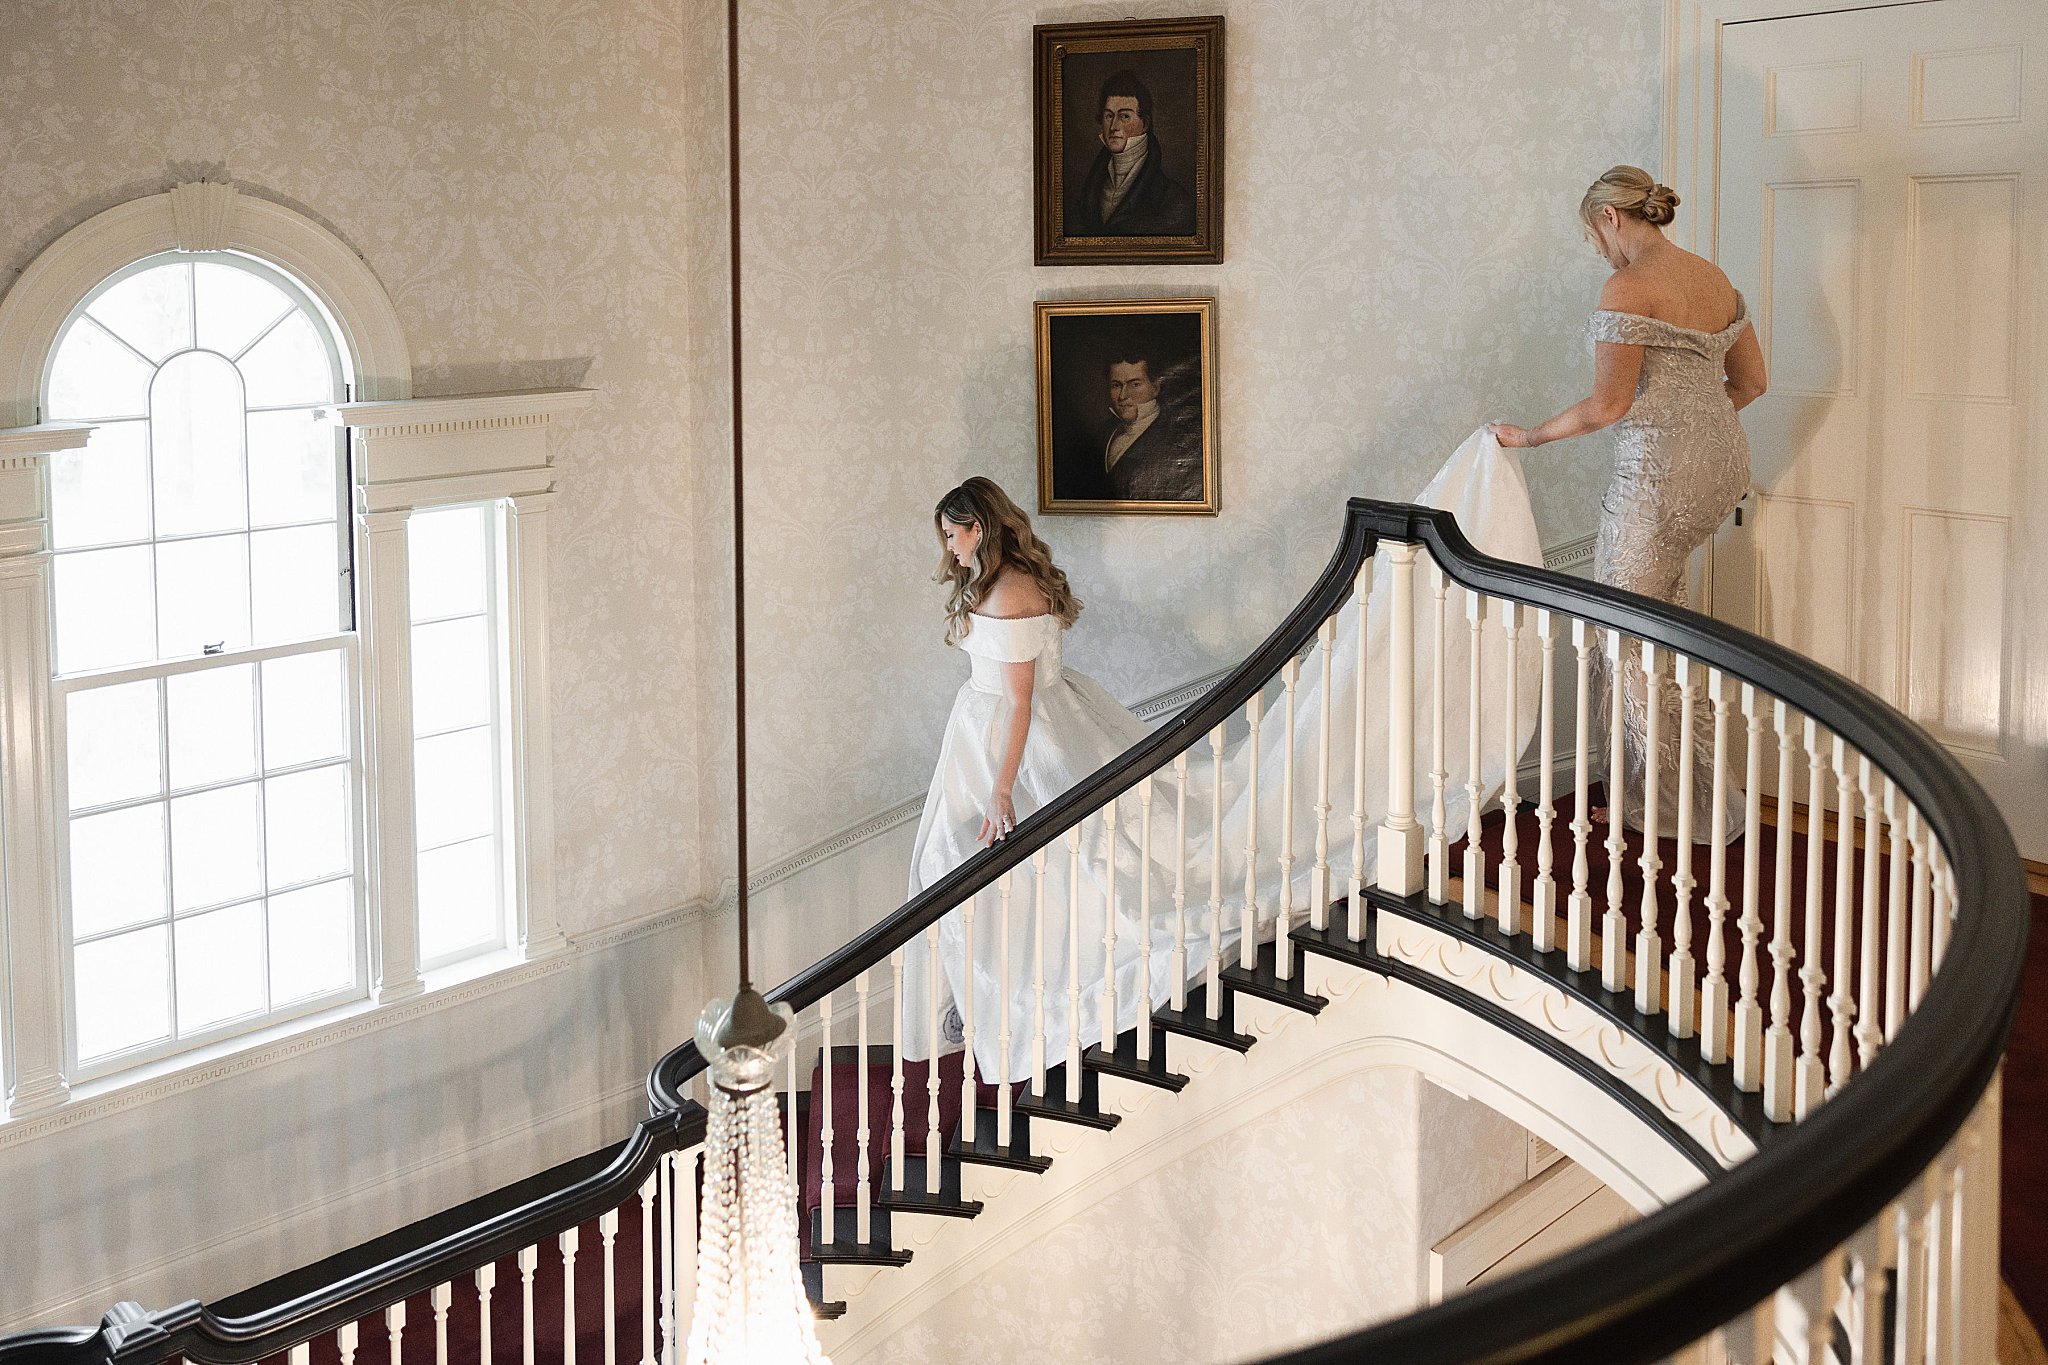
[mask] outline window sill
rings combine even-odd
[[[257,1069],[532,981],[562,968],[575,954],[558,952],[529,962],[518,948],[485,952],[424,974],[424,992],[397,1003],[382,1004],[363,998],[74,1085],[66,1103],[45,1111],[0,1119],[0,1148],[28,1141],[228,1077]]]

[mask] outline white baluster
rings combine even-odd
[[[655,1311],[657,1300],[655,1277],[656,1257],[654,1219],[658,1177],[657,1171],[651,1171],[639,1190],[641,1214],[641,1365],[655,1365]],[[483,1274],[479,1270],[479,1286]],[[483,1356],[488,1361],[488,1349]]]
[[[1644,830],[1639,864],[1643,879],[1643,892],[1639,907],[1640,920],[1636,948],[1636,1005],[1640,1012],[1650,1015],[1660,1011],[1662,951],[1658,927],[1659,905],[1656,890],[1661,870],[1660,842],[1661,734],[1661,659],[1655,644],[1644,640],[1641,644],[1641,666],[1644,680],[1646,723],[1644,750],[1646,757],[1643,797]],[[1610,809],[1611,826],[1620,828],[1619,806]]]
[[[673,1162],[665,1152],[656,1160],[659,1179],[658,1209],[660,1262],[660,1361],[672,1365],[680,1353],[676,1329],[680,1308],[680,1296],[676,1258],[675,1211],[677,1192]],[[795,1108],[795,1090],[791,1089],[789,1111],[793,1117]],[[795,1048],[789,1052],[793,1060]]]
[[[290,1347],[287,1353],[287,1365],[311,1365],[311,1342],[306,1342]],[[188,1357],[183,1365],[192,1365]]]
[[[1794,1283],[1795,1294],[1806,1311],[1807,1361],[1812,1365],[1819,1365],[1832,1357],[1835,1323],[1835,1305],[1842,1292],[1842,1252],[1833,1250],[1825,1255],[1817,1266],[1801,1275]]]
[[[1909,804],[1907,810],[1907,833],[1913,860],[1911,887],[1911,929],[1908,992],[1908,1012],[1918,1008],[1930,976],[1931,920],[1930,891],[1932,882],[1929,833],[1916,807]]]
[[[488,1263],[477,1269],[474,1276],[479,1298],[479,1361],[484,1365],[491,1365],[493,1355],[491,1301],[496,1281],[496,1263]],[[647,1265],[652,1266],[651,1238],[645,1252]],[[651,1292],[646,1296],[648,1304],[652,1305],[653,1297]],[[652,1365],[651,1346],[648,1355],[648,1365]]]
[[[1673,1035],[1681,1038],[1694,1036],[1696,1029],[1695,965],[1692,953],[1693,920],[1692,897],[1696,882],[1693,873],[1693,797],[1695,728],[1693,670],[1689,657],[1673,652],[1673,679],[1679,695],[1680,719],[1675,858],[1672,880],[1675,898],[1672,949],[1669,962],[1667,1007]]]
[[[1309,912],[1310,929],[1320,931],[1326,928],[1328,906],[1331,899],[1331,873],[1329,863],[1329,818],[1332,809],[1330,797],[1332,709],[1332,650],[1335,628],[1335,615],[1325,619],[1319,630],[1318,653],[1320,664],[1319,722],[1316,817],[1316,846]]]
[[[1470,921],[1483,918],[1485,893],[1481,839],[1482,702],[1483,628],[1485,617],[1485,598],[1475,590],[1466,590],[1466,617],[1468,626],[1467,763],[1466,791],[1468,806],[1464,853],[1462,858],[1463,912]]]
[[[1591,830],[1589,798],[1590,742],[1590,664],[1593,641],[1591,626],[1581,619],[1572,620],[1572,637],[1576,659],[1575,692],[1575,746],[1573,842],[1573,888],[1568,899],[1567,926],[1567,961],[1572,970],[1587,971],[1592,965],[1592,901],[1589,889],[1588,841]]]
[[[536,1325],[534,1283],[538,1260],[537,1246],[528,1246],[517,1253],[516,1264],[521,1277],[522,1311],[522,1360],[525,1365],[534,1365],[536,1357]],[[344,1355],[342,1365],[349,1365],[349,1355]]]
[[[1210,950],[1206,972],[1205,1005],[1207,1018],[1212,1021],[1220,1019],[1220,970],[1222,953],[1221,932],[1224,899],[1222,865],[1222,822],[1224,803],[1223,765],[1224,747],[1224,726],[1218,724],[1209,735],[1212,766],[1212,812],[1209,920]]]
[[[1900,810],[1900,796],[1895,783],[1887,776],[1884,785],[1883,805],[1889,840],[1888,915],[1886,938],[1885,1037],[1887,1042],[1895,1037],[1904,1020],[1907,1004],[1907,964],[1910,936],[1907,906],[1910,886],[1909,855],[1910,847]]]
[[[1933,910],[1931,971],[1938,972],[1945,954],[1953,924],[1956,899],[1953,871],[1941,846],[1930,830],[1928,839],[1934,869],[1932,887],[1934,903]]]
[[[1134,1043],[1138,1050],[1137,1055],[1143,1055],[1145,1048],[1143,1040],[1149,1036],[1149,1020],[1153,1009],[1150,973],[1153,946],[1151,938],[1152,921],[1151,902],[1153,779],[1149,773],[1141,779],[1139,788],[1141,817],[1138,955],[1138,1004]],[[1114,1052],[1118,1031],[1113,1020],[1106,1032],[1105,1052]]]
[[[1294,859],[1294,815],[1296,731],[1296,698],[1300,667],[1299,659],[1290,658],[1283,667],[1284,715],[1282,770],[1281,846],[1278,859],[1279,881],[1275,939],[1275,977],[1281,981],[1291,977],[1291,919],[1293,907],[1292,874]]]
[[[1518,771],[1521,755],[1519,728],[1519,677],[1518,654],[1521,619],[1521,605],[1509,599],[1495,599],[1503,627],[1505,671],[1504,775],[1501,802],[1504,818],[1498,894],[1496,904],[1497,921],[1502,932],[1512,935],[1520,932],[1522,870],[1519,862]]]
[[[402,1333],[407,1319],[407,1305],[403,1299],[386,1308],[384,1317],[387,1334],[390,1365],[402,1365]],[[565,1339],[571,1343],[569,1360],[573,1361],[573,1334]],[[570,1302],[573,1296],[565,1288],[565,1303]]]
[[[961,1070],[960,1131],[970,1139],[977,1131],[976,1076],[977,1068],[974,1001],[978,976],[974,934],[975,904],[977,897],[971,897],[960,906],[965,985],[958,1002],[962,1020],[963,1042],[963,1058]]]
[[[603,1263],[604,1359],[605,1365],[616,1365],[616,1237],[620,1219],[619,1210],[615,1208],[602,1213],[597,1223],[602,1243]],[[445,1361],[437,1361],[437,1365],[445,1365]]]
[[[1601,929],[1603,985],[1611,992],[1627,989],[1625,966],[1627,939],[1623,906],[1624,892],[1622,868],[1626,850],[1624,827],[1625,733],[1624,693],[1625,689],[1622,641],[1619,631],[1605,631],[1610,718],[1608,735],[1609,771],[1606,796],[1608,804],[1606,849],[1609,855],[1606,888],[1606,906]]]
[[[856,975],[854,983],[856,1003],[856,1044],[854,1078],[856,1090],[856,1241],[863,1246],[870,1242],[872,1223],[872,1187],[871,1121],[869,1087],[870,1065],[869,1009],[870,990],[868,971],[864,969]]]
[[[1249,766],[1246,831],[1244,900],[1240,913],[1239,965],[1248,970],[1256,966],[1257,926],[1261,917],[1258,901],[1258,802],[1260,767],[1260,698],[1255,696],[1247,703]]]
[[[899,947],[891,953],[892,1045],[891,1050],[890,1189],[902,1193],[906,1187],[906,1131],[904,1053],[905,1014],[903,949]],[[934,1065],[936,1060],[937,1042],[936,1037],[929,1039],[928,1045]]]
[[[1791,885],[1793,821],[1792,801],[1794,733],[1784,701],[1774,701],[1773,715],[1779,739],[1777,833],[1773,902],[1774,918],[1770,955],[1774,966],[1769,1022],[1765,1038],[1765,1097],[1767,1117],[1779,1123],[1793,1118],[1793,1038],[1791,1020],[1794,949],[1791,938]]]
[[[694,1309],[694,1289],[697,1282],[697,1269],[700,1159],[704,1150],[701,1146],[684,1153],[668,1153],[666,1160],[676,1168],[675,1186],[681,1193],[674,1210],[674,1223],[671,1239],[675,1249],[674,1281],[677,1287],[674,1313],[675,1355],[679,1358],[687,1340]]]
[[[1184,1010],[1186,1005],[1187,965],[1186,947],[1188,936],[1187,909],[1187,804],[1190,767],[1188,753],[1182,751],[1174,760],[1176,805],[1175,824],[1174,899],[1175,931],[1170,1008],[1176,1012]],[[1152,1030],[1149,1022],[1141,1021],[1138,1032],[1138,1058],[1149,1059]]]
[[[434,1315],[435,1333],[435,1365],[448,1365],[448,1316],[452,1303],[452,1282],[443,1282],[430,1290],[429,1303]],[[614,1365],[608,1346],[607,1365]],[[615,1226],[617,1216],[615,1210],[612,1215]]]
[[[1079,1104],[1081,1091],[1081,1056],[1079,1004],[1080,1000],[1079,965],[1081,961],[1080,937],[1081,857],[1081,822],[1077,822],[1066,834],[1068,854],[1068,911],[1066,1048],[1064,1063],[1066,1099],[1073,1104]]]
[[[1854,893],[1855,817],[1854,795],[1844,740],[1838,734],[1832,738],[1831,759],[1837,787],[1837,823],[1833,968],[1833,992],[1829,1000],[1832,1035],[1830,1046],[1828,1094],[1832,1094],[1849,1079],[1852,1062],[1851,1041],[1855,1011],[1852,974],[1855,902]]]
[[[1428,898],[1440,905],[1448,900],[1448,876],[1447,795],[1446,710],[1448,635],[1448,574],[1432,557],[1433,581],[1433,610],[1431,700],[1432,768],[1430,773],[1432,793],[1431,822],[1427,843]]]
[[[1824,825],[1826,806],[1823,757],[1816,722],[1808,716],[1802,725],[1809,770],[1804,935],[1800,980],[1804,991],[1799,1032],[1800,1049],[1796,1072],[1795,1114],[1803,1119],[1825,1094],[1826,1073],[1822,1054],[1823,1032],[1822,1020],[1827,979],[1823,964]],[[1789,827],[1791,816],[1788,802],[1780,817]]]
[[[1856,1034],[1859,1067],[1867,1069],[1871,1065],[1884,1038],[1881,1020],[1881,970],[1879,957],[1881,930],[1880,858],[1881,854],[1881,808],[1872,765],[1868,757],[1858,756],[1857,777],[1864,821],[1861,947],[1858,977],[1860,996]]]
[[[1727,801],[1726,770],[1728,703],[1719,669],[1710,669],[1707,676],[1708,700],[1713,716],[1713,745],[1710,824],[1711,859],[1706,899],[1707,935],[1705,975],[1700,994],[1700,1027],[1703,1055],[1710,1064],[1729,1061],[1729,1009],[1724,923],[1729,904],[1726,885]]]
[[[1741,684],[1741,705],[1746,727],[1746,774],[1742,911],[1738,922],[1742,945],[1738,982],[1738,1001],[1734,1015],[1734,1075],[1739,1089],[1752,1092],[1759,1090],[1762,1076],[1762,1011],[1759,1004],[1758,946],[1763,934],[1760,877],[1762,751],[1763,717],[1754,685]]]
[[[1049,857],[1042,846],[1032,856],[1033,878],[1033,943],[1034,1003],[1031,1094],[1041,1096],[1045,1093],[1047,1061],[1045,963],[1046,921],[1046,882]]]
[[[1354,675],[1356,681],[1353,726],[1353,855],[1348,886],[1347,917],[1347,938],[1355,944],[1363,937],[1365,920],[1363,899],[1366,840],[1366,751],[1368,678],[1369,600],[1373,559],[1366,559],[1355,576],[1354,589],[1358,607]]]
[[[821,1137],[819,1226],[818,1244],[831,1245],[837,1243],[835,1150],[833,1024],[834,1009],[832,993],[828,991],[820,998],[819,1005],[822,1036],[818,1086],[813,1098],[818,1100]]]
[[[999,1070],[997,1074],[997,1142],[1005,1147],[1010,1143],[1013,1124],[1011,1066],[1012,1051],[1011,952],[1012,920],[1012,869],[1003,873],[998,884],[1000,932],[1000,981],[998,1035]]]
[[[1927,1230],[1929,1181],[1915,1181],[1897,1203],[1898,1247],[1895,1288],[1896,1316],[1895,1336],[1898,1365],[1926,1365],[1930,1284]]]
[[[1536,873],[1533,885],[1532,914],[1532,944],[1538,951],[1552,951],[1556,945],[1556,886],[1554,876],[1554,852],[1551,841],[1555,816],[1554,805],[1554,638],[1552,613],[1547,609],[1536,608],[1534,614],[1541,669],[1539,696],[1539,769],[1538,780]]]
[[[941,1080],[937,996],[938,985],[942,981],[938,929],[935,923],[925,931],[928,962],[927,979],[927,1037],[930,1041],[926,1086],[927,1093],[926,1134],[924,1168],[926,1194],[938,1194],[942,1147],[941,1124]],[[971,1134],[963,1133],[963,1140],[971,1139]]]
[[[786,1158],[792,1188],[802,1191],[802,1183],[799,1177],[799,1135],[797,1126],[798,1114],[798,1072],[797,1049],[793,1044],[786,1052],[787,1102],[783,1110],[785,1122]]]
[[[558,1236],[558,1246],[563,1258],[563,1320],[564,1360],[572,1365],[575,1359],[576,1326],[574,1265],[580,1241],[580,1228],[571,1227]],[[394,1365],[398,1365],[394,1351]]]
[[[339,1326],[336,1333],[338,1354],[341,1365],[352,1365],[359,1346],[359,1323],[352,1321]],[[531,1362],[531,1351],[530,1346],[526,1358]]]
[[[1117,881],[1119,802],[1113,798],[1102,811],[1105,835],[1104,876],[1104,915],[1103,946],[1104,978],[1099,1023],[1099,1043],[1105,1054],[1114,1050],[1117,1032],[1116,959],[1117,921],[1119,909],[1119,889]],[[1070,1097],[1078,1100],[1079,1060],[1069,1081]]]
[[[1398,541],[1389,547],[1391,613],[1388,658],[1388,814],[1379,834],[1376,874],[1376,885],[1394,895],[1410,896],[1423,888],[1423,832],[1414,810],[1414,568],[1419,546]]]

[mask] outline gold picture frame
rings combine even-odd
[[[1223,16],[1199,17],[1044,25],[1034,27],[1034,212],[1036,264],[1220,263],[1224,259]],[[1116,160],[1127,151],[1138,159],[1134,167]],[[1117,125],[1110,123],[1112,103],[1121,107]]]
[[[1220,508],[1213,297],[1037,301],[1034,314],[1040,512],[1215,516]]]

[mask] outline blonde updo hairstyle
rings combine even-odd
[[[1040,588],[1050,612],[1064,627],[1072,625],[1082,609],[1063,572],[1054,564],[1049,548],[1034,532],[1028,517],[998,485],[986,477],[974,476],[947,493],[934,508],[934,525],[941,549],[941,560],[934,580],[948,585],[946,641],[957,645],[973,628],[969,616],[982,604],[1005,566],[1026,575]],[[943,522],[961,526],[980,526],[981,536],[971,565],[961,565],[945,547]]]
[[[1681,199],[1669,187],[1659,184],[1648,172],[1631,165],[1618,165],[1608,170],[1591,185],[1582,199],[1579,212],[1589,237],[1593,235],[1602,209],[1612,207],[1622,214],[1661,228],[1673,221]]]

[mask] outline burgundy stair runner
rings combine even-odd
[[[832,1079],[833,1150],[833,1185],[836,1209],[852,1208],[858,1186],[858,1091],[863,1069],[855,1059],[855,1048],[835,1048]],[[868,1091],[870,1138],[870,1191],[880,1193],[888,1180],[893,1104],[893,1068],[887,1048],[872,1047],[864,1075]],[[803,1210],[806,1218],[822,1206],[823,1066],[812,1073],[803,1152],[799,1167],[804,1189]],[[928,1062],[907,1060],[904,1064],[904,1152],[907,1159],[923,1157],[928,1135]],[[942,1055],[938,1063],[941,1150],[951,1142],[959,1126],[964,1050]],[[977,1104],[992,1110],[996,1102],[995,1086],[977,1084]]]

